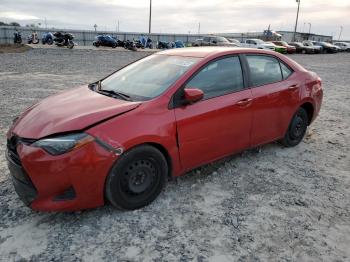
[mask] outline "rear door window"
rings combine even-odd
[[[281,81],[283,80],[283,78],[279,61],[275,58],[271,56],[259,55],[248,55],[246,56],[250,72],[250,76],[251,82],[253,87],[265,85]]]

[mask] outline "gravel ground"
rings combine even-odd
[[[34,49],[24,53],[12,54],[0,54],[0,111],[0,261],[221,261],[350,261],[350,99],[349,82],[350,54],[320,55],[296,55],[291,57],[321,76],[324,83],[324,103],[320,115],[310,128],[304,141],[298,147],[287,149],[275,143],[242,153],[201,168],[170,182],[157,200],[148,207],[132,212],[121,212],[108,205],[97,209],[72,213],[40,213],[32,211],[20,202],[9,180],[9,173],[5,159],[5,135],[13,118],[33,103],[56,92],[96,80],[125,64],[146,55],[146,52],[116,52],[85,50]]]

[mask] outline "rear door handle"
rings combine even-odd
[[[241,106],[249,106],[251,104],[252,100],[252,98],[245,98],[247,99],[243,99],[237,102],[236,105]]]
[[[293,91],[299,88],[300,87],[296,84],[294,85],[292,85],[288,87],[289,92],[290,91]]]

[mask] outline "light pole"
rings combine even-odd
[[[116,32],[119,32],[119,20],[117,20],[116,28]]]
[[[302,0],[296,0],[296,1],[298,4],[297,14],[296,19],[294,32],[293,37],[293,42],[295,42],[296,38],[296,34],[298,21],[299,13],[300,5],[300,1]]]
[[[340,26],[340,32],[338,40],[339,42],[342,34],[343,28],[343,27],[344,26]]]
[[[151,34],[151,24],[152,10],[152,0],[150,0],[150,4],[149,17],[149,34]]]
[[[308,25],[309,23],[309,36],[311,33],[311,27],[312,25],[309,21]]]
[[[302,33],[306,32],[305,31],[305,27],[306,23],[304,21],[303,26]]]

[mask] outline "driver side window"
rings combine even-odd
[[[197,88],[202,90],[204,94],[204,99],[215,97],[242,90],[244,88],[242,71],[240,61],[237,56],[220,59],[210,63],[200,70],[187,84],[185,88]]]

